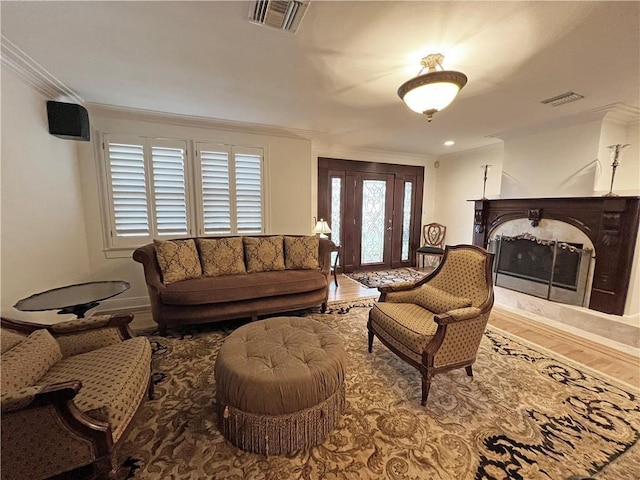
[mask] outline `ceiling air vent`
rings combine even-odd
[[[257,24],[271,27],[294,33],[296,32],[308,7],[309,1],[291,0],[278,1],[274,0],[257,0],[251,5],[249,13],[249,21]]]
[[[584,96],[580,94],[573,92],[567,92],[557,96],[541,101],[542,104],[554,106],[554,107],[582,99]]]

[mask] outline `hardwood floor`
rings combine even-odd
[[[494,306],[489,324],[534,344],[561,355],[575,362],[579,363],[640,389],[640,357],[632,355],[549,326]],[[367,288],[355,281],[343,275],[338,275],[338,287],[331,281],[329,295],[329,301],[347,301],[365,297],[377,297],[379,292],[374,288]],[[148,309],[142,309],[135,312],[134,329],[145,328],[155,326]]]

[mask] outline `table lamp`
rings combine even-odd
[[[312,231],[312,233],[317,234],[319,234],[320,239],[321,238],[328,238],[326,234],[331,232],[331,230],[328,224],[325,220],[321,218],[319,221],[317,221],[315,226]],[[315,216],[314,219],[315,221]]]

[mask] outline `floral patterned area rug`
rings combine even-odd
[[[377,288],[381,286],[397,283],[416,281],[424,277],[427,273],[423,273],[407,268],[400,268],[398,269],[371,271],[366,271],[349,273],[345,273],[346,276],[369,288]]]
[[[347,409],[325,442],[317,447],[283,456],[267,457],[239,450],[224,439],[216,426],[214,364],[221,343],[240,323],[187,327],[166,337],[152,336],[155,398],[146,402],[119,452],[130,479],[381,479],[404,480],[425,479],[454,480],[489,479],[564,480],[575,474],[610,480],[640,478],[640,406],[637,392],[630,386],[618,385],[491,327],[485,333],[471,379],[462,369],[435,376],[426,408],[420,405],[421,385],[420,375],[375,339],[373,353],[368,354],[366,322],[372,300],[364,300],[351,304],[333,304],[326,314],[305,313],[342,333],[349,358],[346,379]]]

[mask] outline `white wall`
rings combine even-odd
[[[626,125],[609,120],[605,117],[602,123],[598,160],[598,166],[594,189],[597,196],[609,192],[612,175],[612,158],[611,151],[607,146],[618,144],[629,145],[618,157],[618,165],[614,179],[613,192],[619,195],[637,195],[640,191],[640,164],[637,160],[640,156],[638,152],[639,130],[638,124],[632,125]]]
[[[439,157],[439,166],[437,170],[436,191],[436,207],[433,220],[447,226],[445,243],[451,245],[472,243],[473,233],[474,202],[469,200],[476,200],[482,198],[484,172],[481,165],[492,165],[487,175],[486,192],[487,198],[497,198],[500,192],[503,152],[503,143]]]
[[[264,148],[267,165],[266,226],[267,233],[280,234],[309,234],[311,229],[312,205],[311,170],[311,142],[304,139],[215,128],[208,125],[213,123],[203,119],[178,118],[174,116],[128,111],[118,111],[90,106],[92,129],[96,132],[198,140]],[[127,292],[103,303],[99,309],[129,308],[149,304],[142,266],[131,259],[132,251],[119,252],[122,258],[107,258],[104,251],[103,218],[100,206],[101,198],[101,186],[97,168],[101,153],[93,143],[80,146],[79,154],[83,187],[83,202],[85,206],[88,248],[92,275],[96,278],[108,278],[128,281],[132,286]]]
[[[601,121],[592,121],[587,123],[562,127],[529,134],[521,134],[508,137],[502,137],[505,142],[501,198],[514,198],[592,196],[595,181],[601,128]]]
[[[1,312],[5,317],[45,322],[60,318],[55,312],[35,313],[17,311],[12,306],[20,299],[48,289],[91,280],[78,164],[75,141],[60,139],[49,134],[45,98],[15,76],[13,72],[3,67],[1,98],[2,111],[1,184]]]

